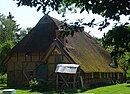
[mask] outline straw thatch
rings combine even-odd
[[[70,36],[66,37],[66,40],[67,42],[65,46],[63,45],[65,44],[61,43],[59,39],[56,39],[50,47],[49,51],[48,52],[44,58],[43,60],[44,62],[51,53],[55,47],[55,46],[59,48],[64,55],[69,59],[71,63],[75,63],[79,64],[82,70],[87,73],[94,72],[117,72],[122,73],[123,71],[121,67],[119,65],[117,68],[113,68],[109,65],[112,63],[113,63],[113,62],[109,53],[97,44],[96,42],[91,36],[84,32],[80,33],[75,33],[73,37]]]
[[[67,47],[69,56],[78,64],[80,65],[80,66],[84,71],[85,72],[123,72],[122,68],[120,66],[117,68],[112,68],[112,67],[108,65],[113,62],[109,53],[106,51],[100,46],[99,45],[91,36],[84,32],[80,33],[75,33],[75,34],[72,38],[70,35],[67,39]]]

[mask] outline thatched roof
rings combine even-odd
[[[53,42],[48,50],[48,51],[44,57],[42,61],[45,62],[43,61],[47,60],[48,56],[51,54],[55,47],[58,47],[59,49],[62,53],[69,61],[71,63],[79,64],[81,69],[85,72],[87,73],[92,72],[124,72],[122,68],[119,65],[117,68],[113,68],[110,66],[108,65],[113,62],[109,53],[106,51],[95,42],[91,36],[85,34],[87,33],[83,32],[81,33],[75,33],[73,37],[69,36],[66,38],[67,42],[65,47],[63,44],[64,43],[61,43],[59,39],[55,39],[54,42]]]
[[[122,68],[119,65],[118,68],[113,68],[108,65],[113,62],[112,61],[110,54],[97,44],[93,38],[88,34],[84,32],[75,33],[73,37],[70,36],[66,37],[66,45],[64,46],[59,39],[54,41],[55,38],[56,40],[56,29],[57,31],[60,27],[62,23],[62,22],[47,15],[46,15],[42,17],[38,23],[23,40],[16,45],[11,52],[11,53],[20,52],[42,52],[40,51],[46,52],[48,49],[48,51],[45,57],[43,57],[43,60],[46,60],[49,55],[53,50],[56,45],[70,61],[71,62],[75,63],[80,65],[80,67],[83,71],[87,73],[88,72],[123,72]]]
[[[56,37],[55,29],[56,31],[59,27],[61,23],[61,22],[56,19],[53,18],[47,15],[46,15],[44,16],[43,16],[34,28],[30,31],[28,35],[25,35],[27,36],[22,39],[24,40],[22,40],[18,43],[19,44],[15,46],[12,51],[13,53],[16,52],[38,52],[43,51],[43,52],[47,50],[50,45]]]
[[[69,36],[67,38],[67,44],[66,48],[68,52],[67,52],[72,59],[78,64],[80,65],[81,69],[85,70],[83,71],[86,72],[123,72],[122,68],[119,65],[118,68],[113,68],[108,65],[113,62],[109,53],[106,51],[100,46],[99,45],[91,36],[84,32],[80,33],[75,33],[73,37]]]

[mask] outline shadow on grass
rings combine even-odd
[[[127,87],[130,87],[130,84],[127,84]]]
[[[63,89],[61,90],[56,90],[50,91],[42,92],[42,94],[75,94],[84,92],[84,90],[80,89]]]
[[[88,90],[93,89],[93,88],[97,88],[100,87],[99,84],[96,85],[94,86],[94,85],[90,86],[89,88],[84,88],[84,89],[76,89],[76,88],[71,88],[71,89],[59,89],[59,90],[45,90],[45,91],[38,91],[36,90],[36,91],[31,91],[30,87],[7,87],[7,85],[2,85],[2,86],[0,85],[0,88],[2,90],[3,89],[29,90],[30,93],[33,93],[33,92],[38,92],[43,94],[77,94],[77,93],[82,93]],[[130,84],[127,85],[127,87],[130,87]],[[101,86],[106,86],[106,85],[101,85]],[[110,84],[109,85],[110,85]],[[107,86],[108,86],[108,85]]]
[[[53,90],[49,91],[51,90],[39,91],[30,91],[32,90],[28,87],[17,87],[19,86],[15,87],[16,86],[12,87],[7,87],[7,85],[5,84],[0,84],[0,90],[6,89],[10,89],[23,90],[29,90],[30,93],[37,92],[44,94],[72,94],[81,93],[85,91],[86,90],[80,89],[75,89],[77,88],[73,89],[75,88],[71,89],[65,89],[59,90],[61,89],[57,90]]]
[[[16,89],[25,90],[29,90],[31,88],[27,87],[9,87],[5,84],[1,84],[3,85],[0,85],[0,90],[7,89]]]

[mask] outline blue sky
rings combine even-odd
[[[11,12],[11,13],[14,17],[14,20],[16,20],[18,25],[19,23],[20,25],[20,27],[25,28],[30,27],[34,27],[40,19],[41,17],[42,19],[43,15],[42,11],[37,12],[36,9],[37,8],[32,8],[25,6],[23,6],[17,7],[17,1],[9,0],[1,0],[0,3],[0,13],[6,15],[10,14],[8,13]],[[75,19],[81,18],[85,18],[86,23],[87,22],[90,21],[94,18],[96,18],[96,22],[98,22],[104,19],[102,17],[98,15],[89,14],[86,12],[81,13],[83,14],[76,13],[78,14],[73,14],[69,12],[68,11],[66,18],[70,20],[69,21],[69,22],[73,22],[77,20]],[[103,35],[103,33],[109,31],[107,30],[112,28],[112,26],[109,26],[109,27],[103,30],[102,32],[98,31],[98,27],[90,28],[85,28],[86,32],[87,32],[91,31],[91,35],[94,36],[101,38]],[[62,16],[53,11],[54,12],[50,12],[49,15],[55,18],[60,20],[64,20],[65,18],[62,18]],[[124,18],[123,16],[123,21],[126,20],[125,16]]]

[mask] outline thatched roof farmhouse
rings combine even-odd
[[[28,82],[32,79],[36,78],[37,80],[41,80],[41,79],[45,82],[45,86],[49,89],[76,87],[85,87],[92,84],[107,82],[113,82],[117,80],[122,80],[124,70],[119,66],[115,68],[110,66],[111,63],[114,63],[109,53],[102,48],[89,34],[85,32],[81,32],[75,33],[73,37],[69,36],[62,38],[64,37],[59,38],[59,34],[63,31],[60,31],[61,26],[62,22],[48,15],[44,15],[33,29],[12,49],[4,61],[4,62],[7,66],[8,84],[8,86],[19,86],[28,85]]]

